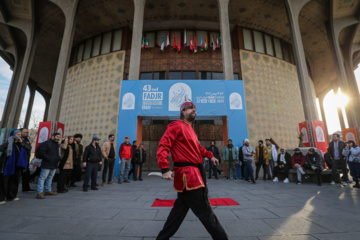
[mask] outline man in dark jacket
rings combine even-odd
[[[274,177],[273,182],[277,182],[279,181],[278,176],[278,174],[280,170],[284,170],[285,180],[282,182],[287,183],[289,183],[288,174],[289,176],[289,170],[291,167],[291,155],[284,150],[284,148],[281,148],[277,158],[277,165],[274,169]]]
[[[91,177],[91,189],[94,190],[98,190],[97,186],[96,188],[96,183],[97,175],[99,164],[102,165],[102,152],[100,147],[99,144],[100,139],[96,137],[93,137],[92,140],[91,144],[86,147],[84,151],[83,160],[83,167],[86,168],[84,182],[83,187],[83,191],[87,193],[88,189],[89,180]]]
[[[25,128],[22,128],[18,130],[22,131],[21,132],[22,141],[23,145],[26,145],[26,153],[28,162],[29,162],[31,153],[31,149],[32,149],[30,141],[28,137],[29,135],[29,130]],[[30,183],[30,175],[29,164],[28,166],[22,173],[22,191],[25,192],[35,192],[35,190],[31,189],[30,186],[29,181]]]
[[[342,152],[346,145],[346,143],[340,139],[340,135],[336,133],[334,133],[332,137],[333,137],[333,142],[332,140],[329,144],[329,149],[330,157],[332,164],[332,180],[331,185],[335,185],[337,169],[341,167],[343,174],[343,185],[346,186],[349,181],[348,176],[348,171],[346,163],[346,156],[342,156]]]
[[[74,142],[77,146],[75,154],[75,158],[73,160],[74,166],[73,164],[73,169],[71,179],[70,187],[72,188],[76,188],[78,186],[74,184],[77,181],[81,181],[82,168],[81,167],[83,152],[83,146],[81,143],[82,138],[83,138],[82,134],[78,134],[80,133],[74,135]]]
[[[314,148],[311,148],[307,154],[306,155],[306,159],[305,168],[311,170],[312,170],[315,172],[317,179],[318,186],[321,186],[321,178],[322,168],[320,164],[320,156],[319,154],[315,152]]]
[[[133,175],[134,182],[135,181],[137,181],[137,171],[135,174],[135,155],[133,154],[131,161],[131,169],[128,174],[128,178],[129,180],[132,173]],[[137,148],[137,141],[135,140],[134,142],[133,140],[132,151],[134,154]]]
[[[220,159],[219,152],[218,148],[216,147],[216,143],[217,142],[213,141],[212,140],[211,145],[208,149],[208,151],[212,152],[214,156],[216,159]],[[215,179],[218,179],[218,175],[217,177],[218,171],[217,166],[212,163],[212,161],[209,161],[209,175],[208,179],[211,179],[211,173],[213,169],[213,174],[215,175]]]
[[[134,179],[136,182],[137,178],[137,174],[139,168],[139,180],[142,181],[143,181],[142,176],[142,167],[145,162],[146,162],[146,153],[144,143],[140,143],[140,147],[135,149],[134,158]]]
[[[36,199],[44,199],[46,195],[57,195],[57,192],[53,192],[51,189],[52,181],[57,169],[59,161],[61,160],[59,148],[60,147],[59,142],[61,135],[58,133],[53,133],[52,138],[42,143],[38,146],[36,150],[36,154],[38,158],[42,159],[40,176],[39,176],[37,188],[37,194]],[[44,193],[44,183],[45,185],[45,194]]]

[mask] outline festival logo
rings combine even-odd
[[[351,140],[355,142],[356,144],[356,141],[357,143],[356,138],[353,132],[348,132],[345,136],[345,140],[346,142]]]
[[[125,110],[131,110],[135,109],[135,95],[132,93],[127,93],[123,96],[122,103],[122,109]]]
[[[232,92],[234,93],[231,93],[229,97],[230,109],[236,110],[241,109],[243,109],[242,100],[242,98],[240,94],[236,92]]]
[[[62,139],[63,137],[63,131],[60,127],[57,131],[57,134],[58,132],[61,136]]]
[[[316,128],[316,132],[317,142],[325,142],[325,135],[323,130],[321,126],[317,126]]]
[[[192,91],[190,87],[187,84],[183,83],[177,83],[173,85],[172,85],[169,91],[169,111],[179,111],[182,104],[185,102],[185,96],[186,98],[186,99],[191,100],[192,98]]]
[[[48,140],[49,130],[47,127],[43,127],[40,131],[39,134],[38,143],[40,143],[44,142]]]
[[[306,128],[302,128],[301,131],[301,132],[303,135],[303,143],[309,143],[308,133],[307,132]]]

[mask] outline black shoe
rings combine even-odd
[[[141,178],[139,178],[139,181],[143,181],[143,179]]]
[[[318,186],[322,186],[322,184],[320,183],[318,183]]]
[[[353,188],[360,188],[360,186],[359,182],[355,182],[357,183],[354,185],[353,184]]]
[[[83,188],[84,193],[85,192],[88,192],[88,189],[87,188]]]
[[[220,176],[222,171],[220,169],[219,171],[218,169],[218,173]]]
[[[256,184],[255,180],[252,180],[252,184]]]
[[[99,190],[96,186],[95,188],[91,188],[91,190]]]
[[[211,176],[207,178],[207,179],[211,179]]]
[[[230,178],[226,177],[226,181],[229,181],[229,179]]]
[[[237,181],[237,178],[234,178],[235,181]]]
[[[118,183],[118,184],[122,184],[122,182],[119,178]]]
[[[124,180],[125,183],[130,183],[130,181],[128,180]]]
[[[272,180],[271,175],[270,177],[269,175],[268,180]]]
[[[134,179],[134,181],[137,181],[137,179]]]
[[[256,177],[255,180],[258,180],[258,177]]]
[[[297,185],[301,185],[301,181],[297,181],[296,185],[297,183]]]
[[[68,192],[64,189],[65,190],[58,190],[57,193],[66,193]]]
[[[74,184],[70,185],[70,188],[78,188],[78,186]]]
[[[22,192],[35,192],[36,190],[29,188],[31,189],[28,189],[24,190],[23,188]]]
[[[216,175],[215,178],[215,179],[219,179]]]

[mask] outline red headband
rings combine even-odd
[[[192,106],[192,107],[196,108],[196,107],[190,99],[189,102],[185,96],[185,102],[181,105],[180,110],[181,111],[182,111],[188,107]]]

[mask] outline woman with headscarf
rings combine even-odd
[[[61,147],[61,160],[59,165],[60,175],[59,173],[59,178],[57,184],[57,192],[60,193],[66,193],[70,187],[70,179],[73,168],[76,151],[75,150],[74,138],[73,136],[69,136],[62,142]]]
[[[2,154],[0,160],[0,204],[4,204],[8,201],[18,201],[17,193],[21,175],[24,168],[27,168],[28,164],[25,145],[22,141],[21,134],[21,130],[13,130],[10,134],[8,141],[0,146],[0,151]]]
[[[350,175],[352,176],[355,183],[356,184],[352,186],[355,188],[360,188],[359,179],[360,181],[360,147],[358,147],[354,141],[350,140],[351,141],[348,141],[342,152],[343,155],[346,156],[348,164],[350,171]]]

